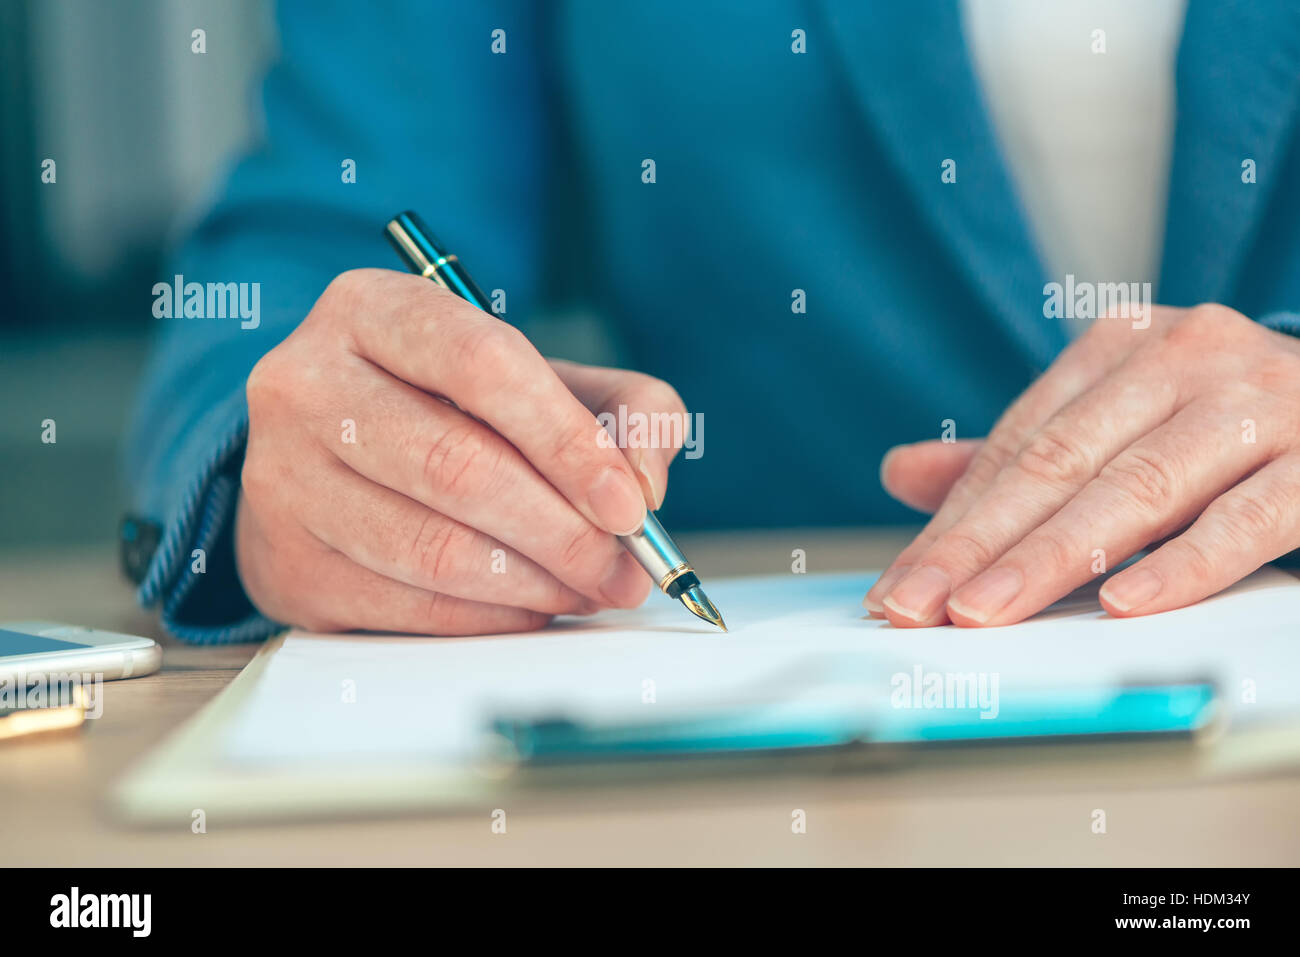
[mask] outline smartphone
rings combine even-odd
[[[11,685],[32,675],[71,673],[93,674],[105,680],[143,676],[156,672],[161,665],[162,651],[157,643],[147,638],[43,621],[0,622],[0,681]]]

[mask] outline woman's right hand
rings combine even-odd
[[[557,614],[586,614],[603,607],[633,607],[644,601],[652,583],[614,536],[639,529],[648,508],[660,505],[675,448],[617,449],[606,439],[594,413],[627,409],[686,416],[680,399],[670,385],[639,373],[546,361],[519,332],[424,278],[383,270],[356,270],[336,277],[295,332],[259,360],[248,380],[249,433],[236,518],[236,558],[241,581],[252,602],[271,619],[317,631],[372,630],[448,635],[522,631],[541,627]]]

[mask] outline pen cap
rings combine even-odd
[[[416,214],[405,210],[386,225],[385,234],[410,270],[437,283],[483,311],[491,313],[490,303],[455,255],[447,252],[441,243],[428,229]]]
[[[393,246],[411,270],[422,275],[428,275],[445,256],[442,245],[414,212],[406,211],[401,213],[387,224],[386,234]]]

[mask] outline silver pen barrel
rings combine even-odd
[[[666,593],[669,586],[680,576],[693,571],[686,559],[652,512],[647,512],[646,519],[641,529],[629,535],[619,536],[620,540],[642,567],[649,573],[657,588]]]

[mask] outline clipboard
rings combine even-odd
[[[820,774],[903,763],[945,774],[955,767],[1048,764],[1067,777],[1174,780],[1239,775],[1300,762],[1290,663],[1295,657],[1295,579],[1265,569],[1217,599],[1151,620],[1099,621],[1095,603],[1081,603],[1050,613],[1039,624],[978,635],[1008,663],[1058,654],[1051,666],[1094,700],[1034,699],[1004,671],[1003,719],[992,723],[973,713],[875,711],[868,722],[823,707],[825,678],[863,647],[900,649],[910,661],[925,660],[921,648],[943,645],[955,671],[970,670],[970,633],[890,634],[855,610],[864,576],[808,576],[808,580],[738,579],[717,585],[732,608],[775,609],[766,632],[710,639],[665,627],[653,606],[600,621],[572,622],[535,635],[463,640],[293,633],[269,642],[232,683],[114,786],[109,802],[119,819],[137,824],[188,827],[194,808],[226,822],[429,813],[465,813],[530,800],[536,789],[637,788],[663,781],[754,774]],[[484,694],[508,689],[511,678],[532,690],[558,675],[542,694],[505,694],[474,715],[474,731],[492,740],[479,761],[454,761],[419,743],[451,712],[419,707],[473,679]],[[821,649],[797,709],[745,711],[765,675],[787,690],[806,644]],[[656,675],[664,704],[652,722],[639,703],[612,711],[570,693],[598,679],[603,692],[638,693],[644,675]],[[808,639],[792,640],[780,615],[791,586],[817,599]],[[322,700],[337,693],[338,679],[366,666],[363,695],[378,712],[344,712]],[[713,678],[731,678],[749,661],[749,649],[784,647],[800,654],[728,685],[730,695]],[[1241,675],[1250,675],[1270,708],[1268,721],[1238,721],[1248,709],[1237,701]],[[1110,679],[1072,666],[1115,659]],[[1224,639],[1243,617],[1253,623],[1249,641]],[[339,752],[336,735],[351,729],[353,750]],[[384,684],[406,688],[385,710]],[[652,659],[684,680],[666,683],[667,671],[641,668]],[[1135,685],[1116,681],[1120,673],[1151,676]],[[696,703],[686,710],[672,705],[688,690]],[[699,705],[725,702],[724,710],[705,716]],[[592,656],[605,656],[617,673],[593,665]],[[1216,734],[1231,719],[1230,734]]]
[[[982,744],[1112,738],[1190,737],[1211,731],[1219,713],[1216,690],[1211,681],[1038,692],[1004,704],[997,720],[986,721],[973,709],[895,710],[871,714],[835,713],[785,714],[743,709],[666,722],[596,724],[556,717],[535,720],[500,718],[493,727],[521,762],[536,764],[620,760],[829,748],[972,743]]]

